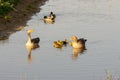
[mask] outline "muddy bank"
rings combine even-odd
[[[41,11],[40,10],[39,6],[40,6],[44,5],[47,0],[20,0],[20,1],[16,7],[10,12],[9,11],[8,16],[10,16],[10,19],[8,20],[7,21],[2,18],[0,18],[0,40],[7,39],[9,36],[11,34],[24,28],[25,25],[26,27],[26,23],[28,19],[29,20],[31,16],[37,12]]]

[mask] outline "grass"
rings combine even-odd
[[[0,0],[0,17],[1,15],[4,19],[6,15],[7,17],[7,13],[10,12],[13,8],[14,10],[15,5],[16,6],[19,1],[20,0]]]
[[[109,70],[107,70],[106,73],[106,80],[120,80],[120,77],[119,77],[116,79],[113,78]]]

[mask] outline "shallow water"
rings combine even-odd
[[[120,44],[119,32],[120,10],[119,8],[120,2],[119,0],[64,0],[49,0],[45,5],[41,7],[42,11],[31,17],[31,19],[27,22],[27,26],[21,31],[15,33],[10,36],[8,40],[0,41],[0,80],[74,80],[72,79],[79,80],[105,80],[106,76],[106,70],[109,70],[113,78],[113,79],[117,79],[119,77],[120,73],[120,48],[119,50]],[[76,36],[85,38],[87,39],[87,43],[86,44],[87,50],[83,53],[73,58],[73,55],[72,50],[70,46],[64,47],[61,49],[57,49],[52,46],[53,41],[57,40],[61,40],[68,39],[71,35],[76,35]],[[34,32],[32,33],[32,37],[40,37],[40,48],[33,50],[32,51],[31,57],[28,57],[28,54],[25,45],[27,39],[26,30],[28,30],[29,29],[34,29]],[[44,22],[39,19],[43,18],[44,15],[48,15],[50,11],[51,11],[55,12],[57,16],[56,20],[54,24],[48,24],[42,23]]]

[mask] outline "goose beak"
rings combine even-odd
[[[27,29],[27,33],[30,33],[35,31],[32,29],[28,30]]]

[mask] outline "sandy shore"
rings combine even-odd
[[[47,0],[20,0],[20,1],[16,7],[14,7],[16,8],[7,14],[11,17],[7,23],[4,19],[0,18],[0,40],[7,39],[9,36],[11,34],[24,28],[25,25],[26,27],[26,23],[28,19],[29,20],[31,16],[37,12],[41,11],[40,10],[39,6],[40,6],[44,5]]]

